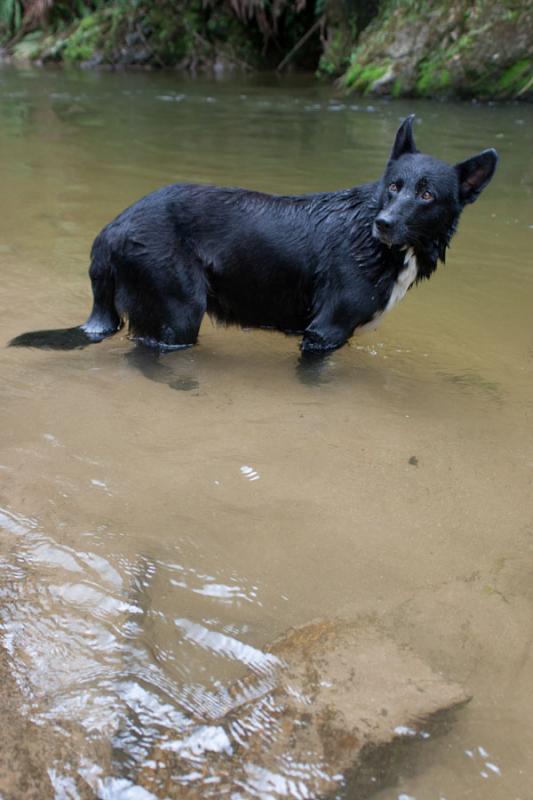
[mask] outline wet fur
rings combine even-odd
[[[115,333],[127,319],[132,336],[143,344],[161,349],[174,349],[195,344],[204,313],[225,324],[272,328],[289,333],[303,332],[301,347],[304,352],[325,352],[342,346],[356,329],[373,323],[401,297],[413,282],[429,278],[444,256],[464,206],[475,199],[491,178],[498,158],[492,149],[453,167],[416,151],[409,116],[398,131],[386,172],[381,180],[341,191],[299,196],[275,196],[241,189],[183,184],[170,185],[144,197],[123,212],[100,232],[92,247],[90,273],[94,299],[93,311],[85,324],[74,328],[25,333],[12,340],[11,345],[67,349],[82,347]],[[417,186],[431,186],[437,198],[431,209],[420,204]],[[403,188],[392,198],[388,188],[396,180]]]

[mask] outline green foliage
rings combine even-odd
[[[330,77],[338,75],[349,66],[350,61],[347,52],[345,36],[341,30],[336,30],[330,38],[328,44],[326,51],[321,55],[318,66],[318,71],[319,75]]]
[[[20,29],[24,11],[22,0],[0,0],[0,30],[4,38],[12,36]]]
[[[15,44],[14,49],[14,53],[16,57],[22,60],[31,60],[39,57],[42,48],[43,34],[41,31],[34,31],[26,36]]]
[[[419,64],[419,75],[416,84],[417,93],[423,96],[429,96],[440,93],[448,88],[450,84],[450,71],[442,64],[447,60],[441,56],[437,56],[423,61]]]
[[[404,93],[404,89],[403,84],[400,78],[396,78],[392,88],[391,93],[394,98],[400,98]]]
[[[516,95],[532,79],[533,73],[533,59],[529,58],[525,58],[517,62],[505,70],[496,83],[496,90],[498,93]]]
[[[158,66],[181,64],[197,65],[211,63],[221,56],[228,60],[245,61],[263,66],[276,66],[325,12],[330,0],[0,0],[0,44],[8,44],[15,53],[15,43],[32,31],[39,30],[45,34],[45,58],[61,58],[70,63],[83,62],[98,52],[99,58],[112,63],[151,63]],[[297,48],[291,63],[315,66],[319,58],[320,34],[317,28],[312,37]],[[31,57],[41,57],[29,40],[20,52],[32,53]]]
[[[353,60],[343,79],[344,84],[349,88],[364,94],[368,92],[374,83],[382,77],[387,72],[390,67],[389,63],[363,65],[356,60]]]
[[[85,16],[71,35],[67,39],[62,52],[64,60],[68,63],[73,63],[86,61],[93,56],[98,44],[102,38],[103,32],[103,27],[102,20],[97,14]]]

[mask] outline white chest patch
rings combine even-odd
[[[372,319],[367,323],[357,328],[357,332],[374,330],[379,324],[383,317],[403,298],[410,287],[417,278],[418,268],[416,257],[412,248],[409,248],[406,252],[404,263],[404,268],[400,271],[394,284],[387,304],[380,312],[376,313]]]

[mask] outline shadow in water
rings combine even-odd
[[[448,383],[452,384],[465,392],[476,392],[484,396],[488,399],[500,405],[503,401],[503,392],[501,384],[486,379],[481,375],[471,370],[464,370],[463,372],[450,374],[441,372],[439,376]]]
[[[176,351],[165,353],[155,349],[137,345],[134,349],[125,354],[125,359],[129,366],[139,371],[145,377],[153,382],[166,385],[170,388],[179,391],[199,391],[199,383],[194,377],[177,374],[164,360],[173,358],[177,356],[183,358],[184,354],[180,351]]]

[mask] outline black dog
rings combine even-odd
[[[273,196],[245,190],[181,184],[167,186],[139,200],[103,229],[93,244],[90,272],[95,305],[87,322],[77,328],[26,333],[16,338],[10,344],[61,348],[82,347],[115,333],[127,317],[134,339],[162,350],[194,345],[205,312],[224,323],[273,328],[286,332],[303,332],[302,351],[323,352],[341,347],[357,329],[373,325],[402,298],[413,283],[430,276],[445,253],[464,206],[474,201],[491,179],[499,156],[491,148],[453,167],[416,150],[410,117],[399,127],[385,175],[380,181],[341,191],[300,196]]]

